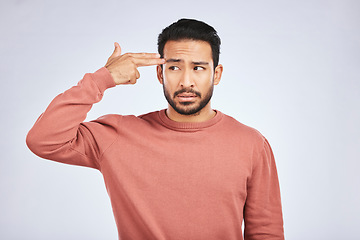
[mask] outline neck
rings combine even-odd
[[[203,122],[212,119],[216,114],[216,113],[211,107],[209,102],[205,107],[198,112],[194,114],[190,115],[184,115],[177,112],[169,105],[166,111],[166,114],[168,118],[174,121],[179,122]]]

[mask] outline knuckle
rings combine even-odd
[[[131,78],[128,83],[134,85],[136,82],[137,81],[136,78]]]
[[[131,56],[129,53],[125,53],[123,56],[124,59],[128,59],[132,57]]]
[[[132,63],[134,62],[134,57],[132,55],[128,55],[127,54],[126,59]]]

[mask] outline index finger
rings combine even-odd
[[[126,53],[130,56],[136,58],[160,58],[160,54],[158,53],[148,53],[142,52],[144,53]]]
[[[165,59],[157,58],[134,58],[134,62],[138,67],[145,66],[160,65],[165,63]]]

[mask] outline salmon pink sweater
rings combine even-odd
[[[215,117],[208,121],[197,123],[176,122],[169,119],[163,110],[139,116],[106,115],[92,122],[83,122],[94,103],[100,101],[106,89],[115,86],[113,79],[106,68],[102,68],[94,73],[88,74],[75,86],[59,95],[54,99],[29,132],[27,138],[28,147],[36,154],[41,157],[64,163],[89,167],[97,169],[102,173],[111,202],[118,229],[119,239],[130,240],[232,240],[239,239],[254,240],[279,240],[284,238],[282,214],[278,178],[273,154],[268,142],[259,132],[218,111]],[[243,218],[245,225],[244,236],[242,232]]]

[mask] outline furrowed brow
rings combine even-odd
[[[184,62],[184,60],[182,59],[176,59],[170,58],[172,59],[168,59],[167,58],[166,63],[173,63]],[[192,61],[194,62],[190,62],[194,65],[209,65],[209,62],[201,61]]]
[[[200,61],[198,62],[192,62],[193,65],[209,65],[209,63],[208,62]]]
[[[172,63],[177,62],[183,62],[183,60],[181,59],[168,59],[167,58],[166,63],[169,63],[174,62]]]

